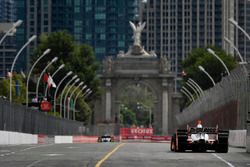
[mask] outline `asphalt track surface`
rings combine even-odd
[[[231,167],[250,167],[250,154],[246,153],[244,149],[234,148],[230,148],[228,153],[225,154],[212,152],[202,153],[196,153],[190,152],[180,153],[170,152],[168,143],[97,143],[95,144],[55,144],[33,145],[0,146],[0,167],[101,167],[166,167]]]

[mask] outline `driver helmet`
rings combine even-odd
[[[201,120],[198,120],[197,128],[202,128]]]

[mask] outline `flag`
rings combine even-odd
[[[43,80],[46,84],[48,81],[48,77],[49,77],[48,73],[44,73]]]
[[[181,74],[183,77],[188,75],[187,74],[184,69]]]
[[[49,89],[52,85],[53,88],[56,88],[56,85],[53,80],[51,76],[49,74],[47,82],[48,84]]]

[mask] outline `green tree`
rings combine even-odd
[[[135,125],[137,124],[136,115],[132,110],[125,108],[124,107],[121,111],[121,115],[123,115],[119,118],[122,118],[122,123],[125,125],[131,125],[135,124]]]
[[[22,75],[14,73],[14,75],[12,79],[12,98],[13,102],[18,103],[20,104],[25,102],[26,92],[26,87],[25,80],[22,76]],[[0,81],[0,95],[3,96],[7,97],[9,99],[10,90],[9,87],[10,85],[9,78],[7,78]],[[18,92],[15,91],[18,90]]]
[[[60,59],[50,67],[47,72],[53,73],[61,64],[65,64],[65,68],[60,71],[54,78],[55,83],[59,83],[59,82],[65,75],[69,71],[73,71],[74,74],[78,75],[81,81],[84,81],[85,85],[92,90],[93,93],[84,101],[80,100],[78,105],[80,111],[84,111],[83,115],[90,115],[88,110],[86,106],[87,105],[86,100],[90,101],[95,98],[98,98],[101,92],[100,87],[100,80],[97,76],[97,70],[99,67],[92,48],[88,45],[84,44],[79,44],[75,43],[73,38],[70,34],[65,31],[57,31],[59,32],[54,32],[46,34],[41,35],[39,39],[39,43],[37,47],[32,55],[32,62],[35,62],[40,55],[49,47],[52,51],[47,55],[39,62],[34,70],[34,74],[38,75],[47,64],[50,61],[56,56]],[[65,86],[63,85],[59,88],[61,89]],[[66,80],[63,84],[67,84]],[[71,78],[69,76],[68,80]],[[61,92],[61,90],[58,91]]]
[[[84,99],[79,98],[77,101],[76,106],[75,106],[77,111],[76,114],[76,119],[77,121],[81,121],[85,123],[86,124],[90,123],[91,119],[92,111],[90,107],[85,101]]]
[[[99,88],[100,81],[96,73],[99,66],[95,57],[93,50],[89,45],[83,44],[76,44],[72,36],[65,31],[60,31],[54,32],[48,34],[44,34],[40,36],[39,41],[38,47],[37,47],[32,55],[32,62],[35,62],[40,55],[49,47],[52,51],[41,60],[36,66],[34,72],[35,73],[39,74],[49,61],[50,61],[56,56],[60,59],[47,70],[51,72],[55,71],[61,64],[65,64],[65,68],[59,73],[55,77],[55,81],[59,81],[68,71],[72,71],[79,76],[82,81],[84,81],[93,92],[94,97],[100,95],[100,86]]]
[[[224,75],[226,75],[225,70],[225,69],[219,60],[218,60],[211,54],[207,51],[207,48],[198,48],[194,49],[189,53],[187,58],[183,61],[183,67],[184,71],[188,74],[184,77],[184,82],[186,82],[188,78],[192,78],[194,80],[201,86],[203,90],[207,89],[213,86],[212,82],[210,80],[203,72],[199,70],[198,66],[200,65],[203,66],[206,71],[211,75],[215,82],[219,82]],[[233,70],[236,66],[236,62],[233,56],[228,54],[226,54],[226,52],[219,48],[215,47],[209,47],[215,51],[215,52],[222,60],[226,65],[229,70]]]
[[[127,123],[126,119],[129,119],[129,123],[132,117],[133,119],[133,115],[130,115],[129,114],[135,114],[136,123],[139,125],[148,126],[149,122],[149,109],[153,110],[154,104],[156,99],[155,95],[150,88],[143,84],[131,84],[127,86],[121,91],[120,99],[121,103],[121,111],[122,111],[125,105],[128,111],[129,109],[128,113],[125,112],[120,112],[120,120],[123,120],[123,122]],[[123,115],[124,113],[130,116],[127,116]]]

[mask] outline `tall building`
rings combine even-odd
[[[250,36],[250,1],[248,0],[239,0],[235,1],[235,13],[234,18],[238,23],[240,27],[242,27]],[[240,30],[235,27],[234,28],[235,32],[234,36],[235,40],[235,45],[239,50],[242,56],[245,61],[250,62],[250,41]]]
[[[16,16],[15,11],[16,13],[14,0],[1,0],[0,3],[0,22],[13,22],[16,20]]]
[[[234,25],[229,22],[229,19],[232,18],[237,22],[239,26],[243,29],[249,34],[250,34],[250,1],[246,0],[233,0],[231,1],[223,0],[224,11],[223,12],[223,26],[224,24],[223,38],[226,37],[230,40],[239,51],[244,61],[250,62],[250,41],[242,31],[240,30]],[[238,54],[231,45],[231,44],[224,40],[223,47],[227,52],[232,54],[233,55],[240,61],[239,55],[236,54]]]
[[[23,20],[23,24],[19,27],[18,27],[16,35],[17,37],[16,41],[17,45],[17,49],[20,49],[28,40],[32,35],[36,35],[39,37],[42,33],[52,32],[51,31],[51,0],[15,0],[17,11],[17,18]],[[30,56],[32,53],[33,49],[37,46],[37,42],[38,38],[37,39],[37,40],[29,44],[22,53],[18,59],[14,69],[18,71],[23,70],[27,70],[29,67],[30,60]]]
[[[6,37],[0,47],[0,78],[5,77],[8,71],[11,67],[16,51],[16,49],[15,36],[11,35],[11,36]],[[16,15],[15,4],[13,0],[1,0],[0,3],[0,30],[0,40],[6,32],[11,28],[12,24],[12,23],[16,21]]]
[[[147,24],[144,36],[144,41],[146,50],[154,50],[158,56],[162,56],[166,55],[171,62],[171,70],[179,76],[182,70],[181,65],[182,61],[186,58],[189,52],[194,48],[200,47],[204,47],[208,45],[214,45],[222,48],[222,31],[223,27],[222,22],[222,1],[206,0],[199,1],[199,0],[194,1],[194,0],[177,1],[173,0],[169,1],[147,0],[142,5],[142,20],[147,22]]]
[[[132,32],[129,25],[129,21],[135,19],[135,16],[139,14],[139,0],[128,0],[124,1],[118,0],[54,0],[52,3],[52,31],[62,30],[65,29],[74,35],[75,40],[82,43],[86,43],[92,46],[95,52],[98,59],[101,60],[106,56],[113,56],[117,54],[120,50],[127,50],[132,41],[131,36],[132,36]]]
[[[35,35],[39,36],[43,33],[62,30],[66,30],[73,35],[76,42],[89,44],[93,47],[97,57],[97,59],[101,60],[106,56],[112,56],[117,54],[121,50],[127,50],[132,41],[132,31],[129,25],[129,21],[134,19],[137,14],[138,16],[138,4],[139,0],[128,0],[124,1],[118,0],[16,0],[17,11],[18,19],[24,20],[23,26],[19,28],[17,32],[17,47],[21,47],[26,42],[30,36]],[[15,68],[18,70],[23,69],[29,69],[30,55],[33,49],[38,44],[35,42],[30,44],[20,57]]]

